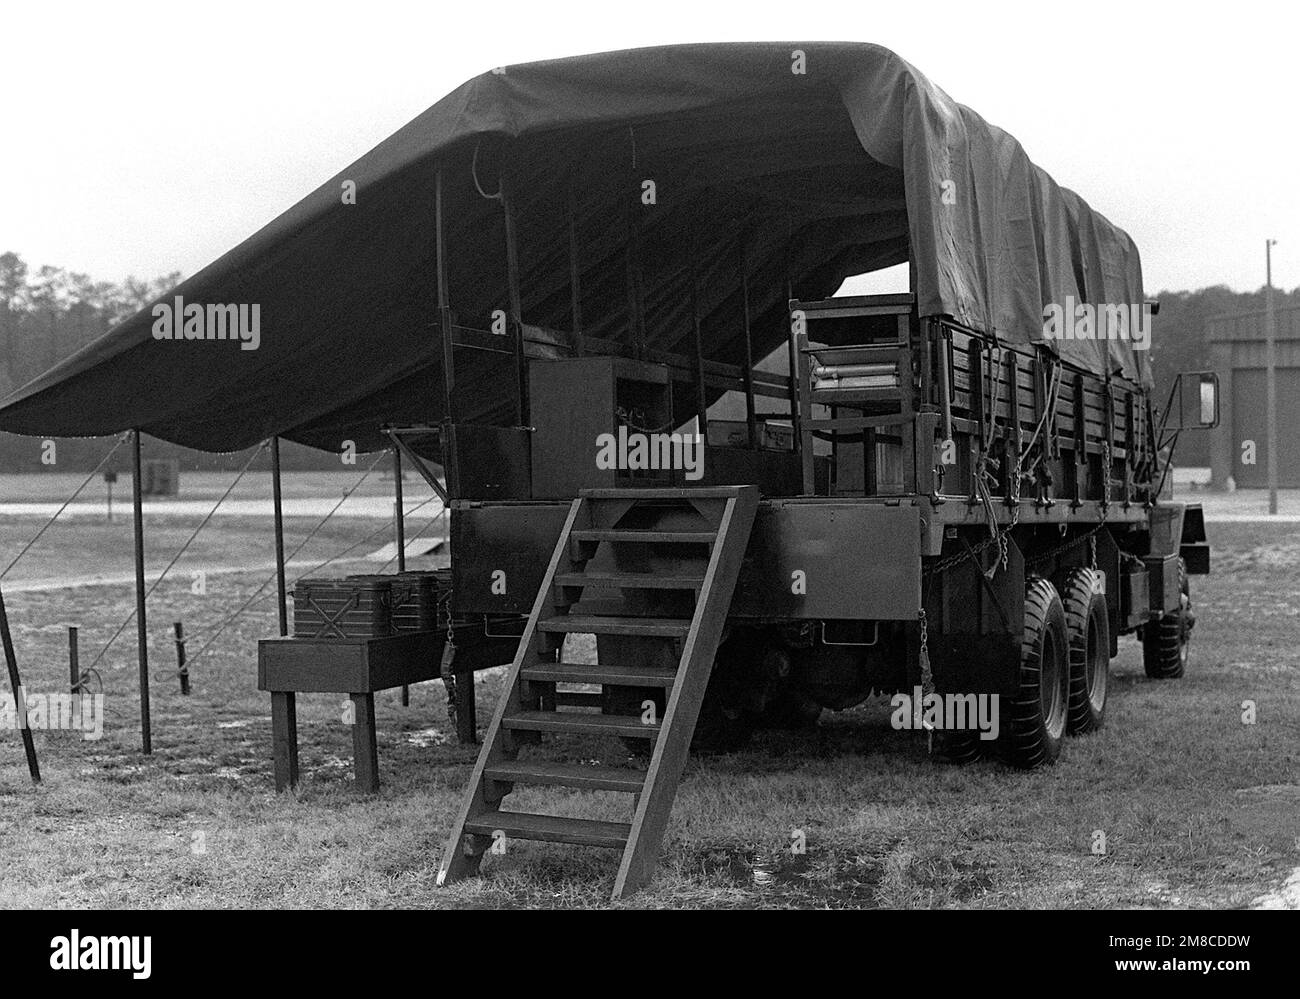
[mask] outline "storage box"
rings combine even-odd
[[[439,575],[433,571],[408,571],[393,575],[360,574],[348,577],[349,580],[382,582],[389,582],[391,593],[391,625],[393,633],[402,633],[437,630],[440,618],[438,610],[439,596]]]
[[[304,638],[344,640],[387,636],[392,633],[392,577],[372,579],[309,579],[299,581],[294,588],[294,638]]]

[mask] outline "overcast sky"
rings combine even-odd
[[[0,155],[0,250],[17,250],[31,266],[53,263],[104,280],[198,271],[465,80],[494,66],[633,46],[700,41],[870,41],[893,48],[959,101],[1016,135],[1036,162],[1132,235],[1141,249],[1148,293],[1221,284],[1248,291],[1264,284],[1264,237],[1275,237],[1274,281],[1285,289],[1300,286],[1300,10],[1295,2],[1214,4],[1106,3],[756,2],[607,2],[325,3],[71,3],[0,0],[0,85],[5,98]]]

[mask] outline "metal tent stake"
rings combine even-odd
[[[133,478],[132,482],[133,502],[135,572],[136,580],[136,607],[142,752],[151,755],[152,747],[149,688],[144,551],[142,509],[142,480],[141,433],[138,429],[133,432]]]

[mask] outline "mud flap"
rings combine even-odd
[[[999,565],[990,580],[984,573],[995,557],[996,548],[982,553],[983,558],[969,559],[926,581],[925,606],[929,627],[928,645],[936,689],[943,693],[969,693],[1014,696],[1019,690],[1020,649],[1024,622],[1025,562],[1018,545],[1008,536],[1006,567]],[[916,674],[915,656],[909,656],[909,671]]]

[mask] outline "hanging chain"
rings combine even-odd
[[[922,702],[934,691],[933,675],[928,652],[928,627],[926,611],[922,608],[919,615],[920,628],[918,662],[920,669]],[[927,720],[921,722],[927,733],[927,753],[933,753],[933,727]],[[914,705],[914,711],[918,710],[924,711],[924,705]]]
[[[458,700],[457,683],[453,668],[456,650],[454,640],[454,627],[451,607],[450,590],[445,596],[440,594],[438,599],[445,609],[446,635],[440,667],[440,673],[446,693],[448,718],[454,728],[457,723],[457,704]],[[472,672],[468,682],[473,683]]]
[[[1103,525],[1097,524],[1088,531],[1064,543],[1046,551],[1032,555],[1026,560],[1030,564],[1040,564],[1050,560],[1087,542],[1091,544],[1091,553],[1092,567],[1095,568],[1096,560],[1095,548],[1096,540],[1096,534],[1101,530]]]
[[[1102,500],[1103,518],[1110,502],[1112,483],[1112,465],[1113,461],[1109,431],[1103,441],[1102,463],[1103,467],[1103,496]]]

